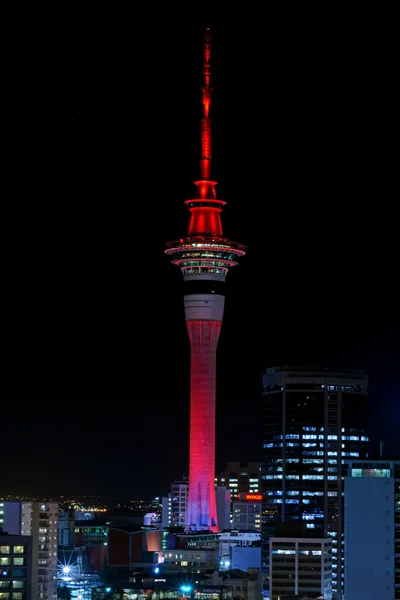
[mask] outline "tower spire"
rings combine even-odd
[[[202,93],[203,113],[201,135],[201,145],[202,149],[200,167],[200,176],[202,180],[206,180],[210,179],[212,151],[212,122],[210,118],[211,98],[211,94],[212,88],[210,87],[211,65],[211,42],[212,38],[210,28],[206,28],[204,36],[204,52],[203,65],[204,85],[202,88]]]

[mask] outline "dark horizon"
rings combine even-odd
[[[8,420],[13,423],[7,427],[3,422],[2,440],[7,449],[3,454],[7,468],[3,471],[0,495],[13,492],[42,496],[81,494],[105,497],[118,496],[138,499],[164,495],[173,479],[188,472],[188,445],[189,391],[181,383],[179,387],[179,402],[170,411],[156,412],[161,409],[158,402],[140,404],[129,410],[129,403],[139,394],[146,394],[144,389],[137,390],[138,374],[137,357],[118,356],[71,353],[47,353],[48,357],[20,357],[13,356],[14,368],[9,370],[9,385],[2,384],[2,397],[8,396],[14,406],[28,396],[38,405],[56,402],[58,423],[42,421],[30,410],[31,425],[21,423],[21,417],[10,411]],[[232,367],[226,364],[220,369],[217,387],[217,459],[216,472],[222,472],[227,461],[260,461],[261,437],[255,412],[260,409],[261,383],[252,379],[257,366],[244,362],[234,371],[240,382],[243,376],[247,380],[239,386],[235,376],[232,380]],[[389,431],[396,431],[396,423],[382,419],[377,400],[385,386],[372,380],[370,384],[370,423],[371,453],[379,453],[379,442],[383,439],[385,455],[400,455],[398,441]],[[162,371],[164,390],[171,401],[176,391],[176,368],[167,360]],[[113,419],[110,409],[104,419],[99,407],[116,405],[116,414],[123,408],[130,420]],[[44,444],[35,444],[35,440],[47,440],[44,447],[49,449],[50,456],[40,450]],[[248,411],[241,411],[240,396],[245,395]],[[147,365],[149,372],[142,371],[143,380],[151,376],[152,365]],[[236,411],[228,414],[227,409],[233,403]],[[18,438],[18,451],[12,448]],[[7,365],[3,352],[2,365]],[[67,373],[70,384],[65,383]],[[26,468],[28,455],[31,459]],[[240,419],[235,413],[240,410]]]

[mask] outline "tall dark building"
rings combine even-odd
[[[343,491],[342,466],[348,459],[368,458],[368,439],[365,430],[368,413],[368,377],[360,371],[341,371],[330,369],[277,367],[267,369],[263,379],[262,415],[263,425],[262,474],[264,499],[263,514],[263,562],[268,581],[269,566],[267,552],[269,537],[274,534],[276,523],[294,520],[305,522],[308,529],[332,536],[333,558],[333,584],[334,598],[342,598],[343,576],[344,572],[342,552],[343,542]]]

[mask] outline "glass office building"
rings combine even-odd
[[[268,549],[270,536],[274,534],[276,523],[293,520],[305,522],[308,529],[332,536],[332,578],[333,598],[342,599],[343,565],[343,492],[342,465],[350,459],[363,459],[368,457],[368,439],[365,429],[367,419],[368,379],[363,372],[281,367],[267,369],[263,379],[262,414],[263,426],[262,473],[264,498],[262,523],[263,539],[263,563],[267,588],[269,564]]]

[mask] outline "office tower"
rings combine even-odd
[[[230,490],[232,502],[236,500],[241,493],[256,494],[261,493],[262,487],[261,466],[261,462],[250,462],[246,463],[240,462],[227,462],[225,471],[217,476],[215,479],[217,485],[224,486]]]
[[[11,534],[26,536],[32,536],[32,596],[37,600],[55,600],[57,595],[56,582],[56,570],[58,545],[57,541],[58,533],[58,504],[50,502],[4,502],[4,530]]]
[[[36,600],[36,595],[32,593],[32,539],[30,536],[12,535],[5,532],[0,532],[0,598],[3,600]]]
[[[345,600],[363,600],[367,598],[379,598],[379,600],[400,600],[400,460],[351,460],[344,467],[344,552],[345,562],[344,595]]]
[[[368,377],[361,372],[280,367],[269,368],[263,378],[262,412],[263,428],[262,472],[264,499],[262,528],[264,543],[268,544],[269,535],[273,535],[276,523],[294,520],[306,522],[308,529],[332,536],[333,550],[333,592],[336,599],[342,598],[343,570],[343,561],[341,549],[343,545],[343,496],[342,463],[351,458],[367,458],[368,438],[365,433],[368,396]],[[266,548],[263,557],[263,564],[268,582],[268,558]]]
[[[233,242],[223,235],[221,215],[226,202],[217,198],[215,187],[217,182],[211,179],[212,135],[210,112],[211,106],[211,31],[207,29],[204,36],[204,60],[203,65],[204,85],[202,89],[203,117],[201,123],[201,146],[200,179],[194,182],[196,187],[194,197],[186,202],[190,215],[187,237],[166,244],[165,252],[182,271],[184,284],[184,309],[191,350],[189,492],[186,531],[211,530],[216,533],[218,529],[214,483],[215,471],[215,427],[216,351],[224,313],[224,284],[229,269],[237,264],[237,259],[245,254],[244,246]]]
[[[270,538],[270,600],[276,600],[282,597],[317,597],[326,600],[332,600],[332,537],[299,537],[279,536]]]
[[[240,493],[238,499],[233,502],[232,513],[233,516],[232,521],[232,528],[239,530],[252,530],[261,532],[262,499],[262,494],[250,494]]]

